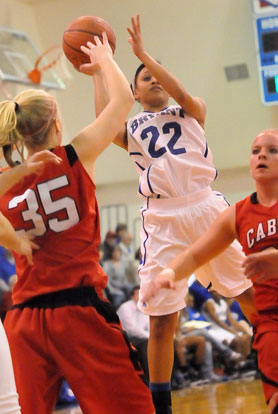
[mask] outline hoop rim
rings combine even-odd
[[[59,45],[55,45],[48,48],[37,58],[35,62],[34,67],[27,75],[33,84],[40,84],[41,82],[41,73],[53,67],[62,56],[63,55],[63,51],[61,50],[61,51],[50,63],[46,65],[41,68],[38,67],[43,58],[52,51],[56,49],[62,49]]]

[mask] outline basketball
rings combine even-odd
[[[89,41],[95,44],[94,36],[98,36],[102,41],[102,33],[106,32],[109,43],[113,53],[114,53],[116,46],[116,37],[114,31],[109,23],[103,19],[99,17],[95,16],[81,16],[70,23],[64,32],[63,37],[63,50],[67,58],[73,65],[73,66],[78,68],[82,64],[91,62],[89,56],[82,52],[80,48],[81,45],[86,45],[88,41]]]

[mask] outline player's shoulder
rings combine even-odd
[[[249,195],[242,199],[236,202],[236,207],[239,208],[245,206],[253,205],[258,204],[257,193],[255,192],[250,195]]]
[[[50,150],[53,152],[58,156],[64,160],[67,160],[70,166],[73,166],[78,159],[78,156],[72,144],[68,144],[64,146],[57,146]]]

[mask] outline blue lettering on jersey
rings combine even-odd
[[[160,112],[154,113],[146,113],[140,117],[134,120],[131,124],[131,132],[132,134],[137,130],[138,126],[143,124],[149,120],[154,118],[155,117],[159,116],[168,115],[178,116],[184,118],[184,111],[179,107],[176,107],[172,108],[168,108]]]

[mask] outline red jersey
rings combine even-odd
[[[259,204],[258,202],[256,193],[253,193],[252,195],[236,203],[236,228],[239,242],[241,243],[244,253],[247,255],[258,252],[270,247],[278,248],[278,203],[275,203],[272,207],[267,207]],[[273,310],[277,310],[278,300],[278,278],[269,280],[259,284],[253,281],[254,287],[254,296],[255,306],[258,311]]]
[[[95,193],[95,186],[79,159],[72,145],[57,147],[52,151],[64,161],[60,164],[47,164],[42,174],[38,176],[34,174],[24,178],[3,195],[0,199],[0,210],[9,220],[17,232],[25,232],[35,235],[34,241],[41,247],[33,252],[33,266],[29,265],[25,256],[14,254],[15,258],[18,279],[13,292],[13,304],[19,304],[35,296],[65,289],[81,286],[94,286],[96,290],[103,289],[107,282],[107,277],[99,264],[99,257],[100,229],[98,208]]]

